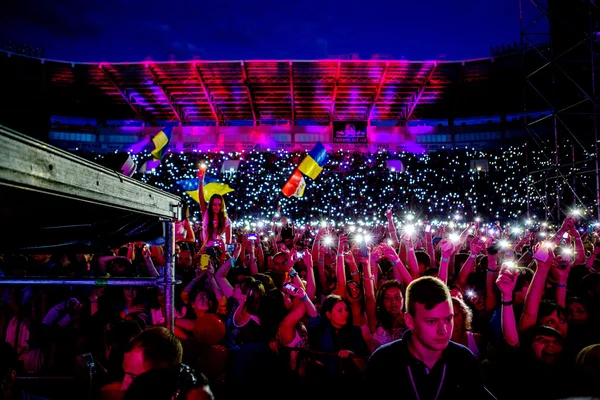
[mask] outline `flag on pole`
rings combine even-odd
[[[323,169],[324,165],[325,165],[329,162],[329,158],[324,147],[321,142],[318,142],[308,154],[302,161],[298,167],[298,169],[304,174],[308,176],[312,179],[316,179]]]
[[[151,152],[154,160],[161,160],[165,153],[168,145],[171,139],[172,133],[172,126],[169,126],[162,129],[152,140],[155,146],[155,150]]]
[[[303,197],[306,184],[303,175],[297,168],[282,189],[283,194],[287,197],[293,196],[298,198]]]
[[[282,189],[283,194],[287,197],[293,196],[296,197],[303,197],[306,184],[305,180],[302,174],[306,175],[312,179],[316,179],[323,169],[323,168],[329,161],[329,157],[326,152],[325,148],[321,142],[318,142],[302,161],[287,182]]]

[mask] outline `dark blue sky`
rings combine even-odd
[[[490,46],[519,40],[518,0],[425,0],[417,1],[395,0],[237,0],[221,1],[110,0],[100,1],[56,0],[9,0],[0,2],[0,38],[3,47],[8,40],[27,43],[44,48],[47,58],[77,61],[140,61],[149,58],[155,60],[216,59],[322,59],[357,53],[360,59],[369,59],[379,56],[395,59],[405,58],[411,60],[434,59],[454,60],[490,56]]]

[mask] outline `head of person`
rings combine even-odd
[[[193,258],[192,253],[188,250],[181,250],[178,256],[177,261],[177,266],[187,269],[191,268],[193,264]]]
[[[122,390],[127,390],[133,381],[140,375],[151,370],[161,368],[170,368],[175,367],[181,363],[183,350],[181,343],[175,335],[165,328],[158,327],[147,329],[139,334],[131,340],[125,350],[123,364],[123,368],[125,375],[121,386]]]
[[[583,326],[588,322],[590,318],[589,307],[589,303],[585,299],[578,297],[572,297],[567,300],[567,318],[569,326]]]
[[[431,351],[441,351],[446,348],[450,340],[453,329],[453,307],[449,290],[445,284],[437,278],[431,277],[421,277],[411,282],[408,286],[406,292],[406,305],[405,322],[407,326],[412,332],[412,342]]]
[[[261,282],[264,286],[265,292],[268,292],[276,287],[272,277],[269,275],[265,273],[258,273],[252,276],[256,279],[256,280]]]
[[[273,256],[273,268],[276,272],[281,274],[285,272],[287,269],[287,265],[289,261],[290,254],[287,252],[280,251]]]
[[[461,334],[467,331],[471,331],[471,326],[473,317],[473,313],[466,303],[461,299],[456,297],[452,297],[453,310],[454,314],[454,320],[453,333],[457,334]]]
[[[134,300],[136,299],[138,294],[138,290],[137,287],[133,286],[125,286],[127,287],[123,287],[123,291],[125,299],[130,300]]]
[[[108,272],[111,276],[118,277],[122,277],[127,276],[132,269],[131,263],[127,260],[122,258],[117,258],[110,263],[108,267]]]
[[[360,283],[354,280],[348,280],[346,284],[346,290],[348,294],[348,299],[352,302],[357,302],[363,299],[363,292]]]
[[[539,326],[536,327],[532,337],[531,352],[534,359],[544,364],[551,365],[555,365],[561,360],[563,353],[563,338],[559,332],[555,329],[547,326]]]
[[[534,272],[531,268],[525,267],[518,267],[519,273],[513,294],[515,304],[524,304],[527,293],[530,285],[533,279]]]
[[[209,237],[213,237],[214,232],[218,235],[225,231],[226,218],[227,218],[225,202],[223,197],[218,194],[213,194],[210,199],[207,210],[208,216],[208,224],[206,228],[208,229]],[[215,216],[217,220],[217,226],[215,230],[213,222],[215,220]]]
[[[350,323],[349,307],[346,301],[341,296],[332,294],[326,297],[322,304],[320,311],[321,316],[324,320],[329,322],[335,329],[340,329]]]
[[[461,287],[457,285],[450,285],[449,288],[451,295],[453,298],[457,298],[461,300],[464,300],[464,295],[463,291]]]
[[[567,314],[561,306],[554,302],[546,300],[542,300],[539,307],[537,324],[552,328],[559,332],[564,339],[567,336],[568,330]]]
[[[377,321],[386,329],[392,329],[394,323],[401,315],[404,304],[404,298],[402,294],[402,287],[400,282],[396,280],[389,280],[382,284],[377,293],[376,300],[376,311]]]
[[[423,251],[416,251],[415,254],[420,270],[426,270],[431,267],[431,259],[428,253],[427,253]]]
[[[588,394],[597,393],[600,387],[600,383],[598,379],[600,375],[600,344],[593,344],[582,349],[575,358],[575,369],[582,382],[590,389]]]
[[[190,296],[189,301],[197,316],[209,312],[215,312],[218,304],[215,296],[213,291],[202,288],[196,289],[198,290],[193,290]]]
[[[233,296],[241,306],[245,307],[245,309],[249,314],[257,316],[260,308],[260,298],[265,295],[264,285],[253,277],[245,277],[241,283],[235,285]]]
[[[154,369],[141,374],[131,385],[125,393],[124,400],[145,400],[149,399],[164,400],[213,400],[214,396],[210,388],[208,378],[202,374],[198,374],[185,364],[181,364],[175,367]]]
[[[292,307],[292,302],[288,295],[284,294],[281,290],[275,288],[266,292],[264,296],[260,299],[259,320],[260,318],[261,327],[268,340],[276,338],[279,326],[288,313],[290,308]]]

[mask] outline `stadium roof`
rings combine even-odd
[[[492,58],[458,61],[340,60],[300,61],[293,60],[237,61],[208,61],[117,63],[77,63],[28,57],[0,51],[0,85],[3,95],[0,101],[0,112],[45,107],[49,114],[114,119],[138,119],[148,122],[171,120],[186,123],[217,121],[222,124],[245,120],[261,123],[307,120],[322,122],[333,120],[368,120],[372,123],[417,120],[497,115],[522,111],[520,58],[518,54]]]

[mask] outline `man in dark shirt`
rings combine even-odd
[[[385,398],[392,392],[401,393],[403,399],[431,400],[448,399],[485,399],[490,397],[484,386],[476,359],[466,347],[450,341],[453,328],[453,306],[448,288],[441,280],[431,277],[422,277],[411,282],[406,291],[406,308],[405,321],[409,329],[401,339],[380,347],[369,359],[366,372],[365,396],[369,398]]]

